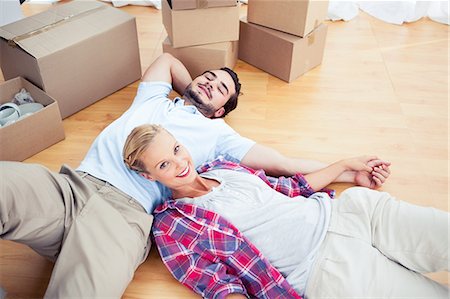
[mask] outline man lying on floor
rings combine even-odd
[[[237,74],[227,68],[209,71],[193,80],[181,62],[168,54],[163,54],[152,63],[145,73],[139,86],[136,97],[127,111],[103,130],[93,143],[86,156],[76,171],[64,165],[57,174],[39,165],[23,163],[0,162],[0,218],[1,222],[0,235],[2,239],[17,241],[27,245],[43,256],[55,262],[45,298],[77,298],[120,297],[132,279],[136,269],[146,258],[150,249],[150,231],[155,207],[161,204],[168,190],[128,169],[123,162],[122,152],[125,141],[132,129],[140,125],[156,123],[164,126],[193,154],[194,168],[221,155],[232,156],[244,165],[257,169],[263,169],[271,175],[293,175],[297,173],[308,173],[323,168],[325,164],[313,161],[285,157],[278,152],[239,135],[220,118],[236,107],[241,86]],[[338,182],[351,182],[365,186],[370,182],[375,182],[373,187],[379,187],[383,182],[365,172],[347,171],[334,180]],[[173,89],[183,95],[172,100],[167,97]]]

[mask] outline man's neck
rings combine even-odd
[[[184,102],[185,107],[187,105],[193,105],[191,101],[184,96],[181,97],[181,98]]]

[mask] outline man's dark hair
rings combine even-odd
[[[221,117],[225,117],[226,115],[237,107],[238,99],[238,97],[240,94],[241,85],[239,81],[238,75],[231,69],[227,67],[224,67],[219,70],[221,70],[226,71],[232,78],[234,82],[235,86],[235,92],[225,104],[223,107],[225,111]]]

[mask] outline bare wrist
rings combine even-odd
[[[347,171],[351,171],[352,170],[349,164],[347,159],[343,159],[345,160],[341,160],[336,163],[338,167],[339,167],[342,172],[343,173]]]
[[[347,170],[346,170],[337,178],[336,182],[341,183],[354,183],[355,181],[356,173],[355,171]]]

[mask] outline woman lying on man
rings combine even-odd
[[[133,129],[124,146],[124,160],[128,167],[150,180],[159,182],[171,190],[172,198],[156,209],[153,232],[161,257],[175,278],[205,298],[287,298],[360,297],[449,298],[449,289],[421,274],[449,269],[448,250],[449,214],[436,209],[416,206],[397,200],[387,193],[360,187],[349,188],[336,200],[331,200],[328,193],[312,191],[310,181],[316,186],[328,184],[346,170],[358,171],[372,180],[384,181],[389,175],[388,163],[367,156],[339,161],[320,171],[303,176],[299,174],[292,178],[269,178],[262,173],[227,161],[214,162],[200,174],[194,169],[190,153],[167,131],[158,125],[145,125]]]

